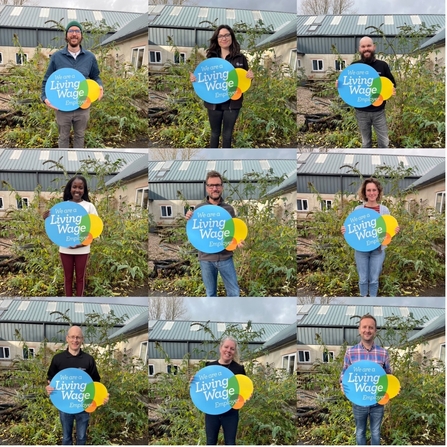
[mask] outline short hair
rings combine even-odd
[[[226,340],[229,340],[235,343],[235,352],[233,358],[236,362],[239,362],[240,360],[240,353],[238,343],[236,339],[232,336],[228,335],[221,339],[221,341],[219,347],[220,348],[222,347]]]
[[[220,173],[214,170],[212,170],[207,172],[205,182],[207,183],[209,179],[209,178],[213,178],[217,177],[220,178],[220,179],[223,184],[223,179]]]
[[[362,316],[359,321],[359,327],[360,327],[362,320],[366,319],[370,319],[374,320],[376,329],[377,327],[377,322],[375,317],[369,314],[366,314]]]
[[[362,201],[366,201],[367,200],[366,195],[366,185],[369,183],[373,183],[377,187],[378,191],[377,203],[381,201],[383,192],[383,188],[381,184],[377,179],[371,177],[369,178],[364,180],[358,192],[359,197]]]

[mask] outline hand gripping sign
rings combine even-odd
[[[68,201],[64,201],[52,207],[50,211],[50,215],[45,219],[45,229],[48,236],[52,242],[62,247],[72,247],[76,245],[90,245],[93,239],[98,237],[102,233],[103,227],[103,223],[99,216],[92,214],[88,214],[83,206],[74,202]]]
[[[53,106],[62,111],[73,111],[80,108],[85,109],[89,108],[91,104],[99,98],[100,94],[100,89],[99,85],[95,80],[87,79],[78,71],[71,68],[63,68],[56,71],[49,76],[45,86],[45,93],[47,98]]]
[[[244,375],[239,374],[235,375],[226,367],[216,365],[212,365],[201,369],[195,375],[190,385],[190,396],[195,406],[201,411],[207,414],[216,415],[224,413],[232,408],[236,409],[240,409],[251,396],[253,392],[253,384],[250,378]]]
[[[360,406],[371,406],[376,404],[385,405],[391,399],[398,395],[400,390],[400,381],[393,375],[387,374],[381,366],[374,362],[370,361],[358,361],[349,366],[343,375],[342,384],[345,396],[353,403]]]
[[[247,71],[241,68],[234,68],[232,64],[224,59],[220,58],[209,58],[199,64],[193,73],[197,80],[192,84],[197,95],[204,101],[214,104],[219,104],[227,101],[230,99],[236,100],[240,98],[243,93],[248,90],[251,85],[251,80],[246,77]]]
[[[367,64],[357,63],[349,66],[342,71],[338,79],[338,89],[340,97],[349,105],[358,108],[363,108],[371,105],[376,106],[380,106],[383,102],[392,96],[394,87],[392,82],[387,78],[379,75],[377,71]]]
[[[231,251],[235,250],[238,244],[247,237],[248,231],[246,224],[240,219],[234,218],[222,207],[214,205],[205,205],[195,210],[193,214],[187,223],[186,230],[188,239],[195,248],[205,253],[217,253],[225,249]]]
[[[54,388],[50,395],[50,398],[54,406],[59,410],[66,413],[73,414],[80,413],[84,411],[90,413],[96,410],[100,406],[104,404],[104,401],[108,394],[106,387],[102,384],[98,382],[94,382],[86,372],[80,369],[74,368],[67,368],[56,374],[50,382],[50,386]]]
[[[382,245],[388,245],[396,233],[396,229],[398,225],[397,221],[392,215],[381,215],[373,210],[365,208],[359,208],[348,215],[344,223],[346,230],[344,236],[347,243],[357,251],[366,252],[372,251]]]

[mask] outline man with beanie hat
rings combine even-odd
[[[81,43],[83,38],[82,33],[83,32],[82,25],[76,21],[72,21],[67,24],[65,31],[65,39],[67,43],[65,48],[54,53],[51,57],[50,62],[45,75],[43,79],[41,95],[42,100],[47,106],[56,110],[56,119],[59,131],[58,148],[68,148],[71,129],[73,126],[74,137],[73,144],[73,148],[84,148],[84,137],[90,114],[90,108],[84,109],[79,108],[73,111],[68,112],[59,110],[50,103],[45,93],[45,88],[47,81],[51,74],[60,69],[65,68],[71,68],[77,70],[87,79],[91,79],[97,82],[100,87],[99,101],[103,95],[103,88],[97,61],[93,53],[82,48]]]

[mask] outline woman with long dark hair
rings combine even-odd
[[[238,99],[231,99],[223,103],[217,104],[212,104],[205,101],[204,104],[207,109],[211,130],[210,148],[219,148],[220,135],[222,134],[222,148],[231,148],[233,131],[243,100],[243,95]],[[240,51],[240,45],[237,40],[233,29],[227,25],[220,25],[215,31],[210,40],[210,45],[206,53],[206,58],[222,58],[229,62],[236,68],[242,68],[247,70],[246,78],[250,79],[254,79],[254,74],[249,68],[246,57]],[[191,82],[196,82],[196,78],[193,73],[189,73]]]

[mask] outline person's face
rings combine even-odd
[[[225,28],[223,28],[219,31],[218,38],[218,42],[219,46],[223,49],[227,49],[231,46],[232,42],[232,39],[230,31]]]
[[[375,322],[373,319],[369,318],[364,318],[361,322],[359,328],[359,334],[362,342],[370,343],[374,340],[376,333],[376,327]]]
[[[72,47],[76,47],[81,44],[82,40],[82,34],[80,28],[76,26],[72,26],[72,28],[71,26],[67,32],[66,37],[66,39],[67,43]]]
[[[373,202],[377,201],[377,200],[379,193],[377,186],[373,183],[367,183],[365,189],[365,195],[368,201],[369,202]]]
[[[214,200],[219,200],[222,194],[223,190],[223,185],[221,179],[218,177],[210,177],[208,180],[206,185],[208,194],[209,197]]]
[[[375,54],[375,50],[376,48],[372,40],[372,39],[367,38],[369,39],[363,39],[360,41],[359,48],[359,52],[361,56],[362,60],[369,61],[373,59]]]
[[[72,182],[71,189],[71,194],[74,202],[80,202],[84,199],[82,199],[84,192],[84,182],[80,179],[76,179]]]
[[[225,363],[229,363],[232,361],[235,354],[236,348],[235,342],[227,339],[220,348],[219,350],[220,352],[220,356],[221,360]]]
[[[83,335],[81,329],[77,327],[71,327],[67,334],[66,340],[71,351],[78,351],[80,348],[82,344],[83,340]]]

